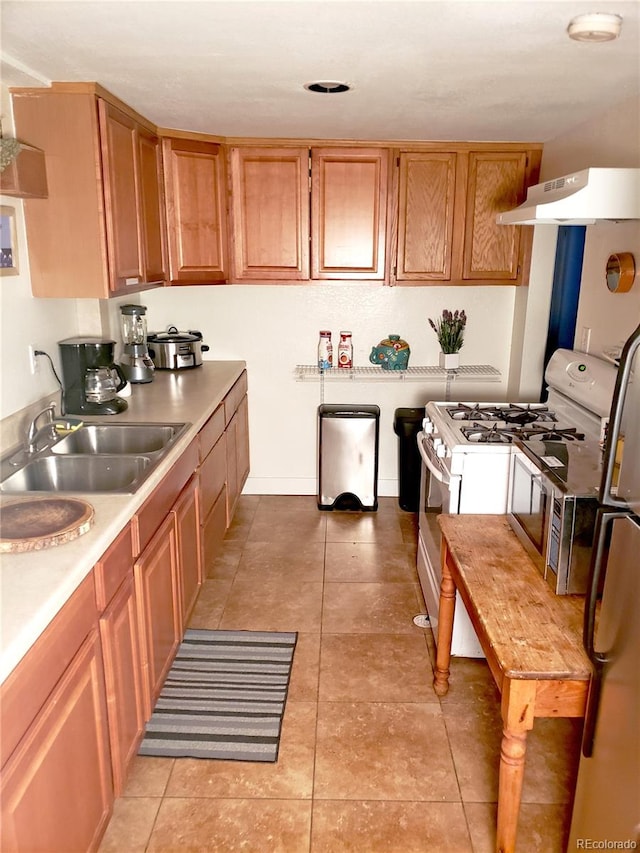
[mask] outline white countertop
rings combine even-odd
[[[231,388],[246,366],[244,361],[206,361],[196,369],[176,371],[155,371],[153,383],[133,385],[126,412],[112,416],[114,423],[139,422],[188,422],[192,424],[134,495],[76,494],[94,506],[95,518],[90,531],[71,542],[39,551],[0,555],[0,683],[7,677],[120,532],[157,486]],[[5,493],[0,500],[0,507],[10,501],[19,500],[21,496]]]

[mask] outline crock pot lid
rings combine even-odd
[[[182,342],[194,342],[200,340],[200,336],[185,332],[177,332],[175,333],[167,332],[165,333],[149,334],[147,340],[151,342],[163,343]]]

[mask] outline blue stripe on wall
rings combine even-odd
[[[559,348],[573,349],[575,337],[576,323],[582,271],[586,226],[559,226],[558,233],[548,331],[544,362],[545,368],[553,352]]]

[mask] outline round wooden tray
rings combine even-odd
[[[87,502],[80,499],[56,497],[48,497],[21,500],[3,504],[0,510],[0,553],[35,551],[66,543],[88,532],[94,521],[94,508]]]

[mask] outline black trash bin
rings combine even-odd
[[[395,410],[394,429],[399,438],[398,466],[399,474],[399,504],[402,509],[408,512],[418,512],[419,503],[421,460],[416,438],[421,429],[424,416],[424,407],[420,408],[400,408]]]

